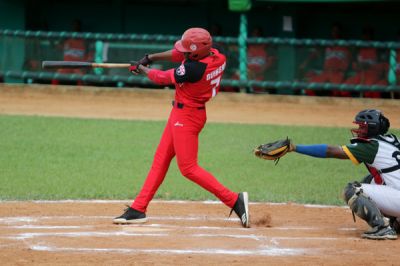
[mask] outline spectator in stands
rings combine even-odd
[[[89,52],[88,46],[85,40],[81,38],[70,38],[65,40],[62,44],[63,58],[64,61],[93,61],[93,54]],[[82,75],[86,73],[84,69],[59,69],[57,72],[61,74],[75,74]],[[82,26],[81,20],[75,19],[72,24],[72,32],[81,32]],[[56,85],[60,84],[59,80],[53,80],[51,84]],[[76,85],[82,85],[82,81],[78,81]]]
[[[214,41],[215,37],[221,37],[223,34],[222,28],[220,24],[216,23],[212,23],[214,24],[211,24],[208,31],[210,32],[211,36],[213,36],[213,48],[217,49],[221,53],[225,55],[226,55],[226,48],[224,44],[225,43]]]
[[[383,79],[384,69],[384,65],[378,62],[378,50],[373,47],[360,47],[357,52],[357,56],[352,64],[352,69],[354,70],[355,74],[348,78],[344,83],[347,84],[354,85],[358,84],[365,85],[387,85],[387,81]],[[367,41],[372,41],[374,38],[374,32],[373,27],[367,26],[362,29],[362,40]],[[372,98],[381,98],[381,92],[377,91],[367,91],[363,93],[363,97]]]
[[[236,44],[227,44],[220,42],[216,42],[213,37],[213,47],[220,51],[220,53],[224,54],[229,62],[230,67],[225,70],[226,75],[231,79],[238,80],[240,79],[238,67],[239,67],[238,56],[238,48]],[[210,26],[209,29],[211,36],[222,36],[223,34],[222,27],[218,24],[215,23]],[[240,88],[233,86],[220,86],[220,92],[240,92]]]
[[[268,74],[268,78],[270,76],[276,61],[276,57],[272,55],[271,49],[265,44],[261,43],[252,43],[248,45],[247,52],[248,77],[249,80],[253,80],[262,81],[266,79]],[[259,38],[263,37],[263,30],[260,26],[256,26],[251,30],[250,38]],[[265,92],[265,88],[253,87],[253,91],[257,93]]]
[[[308,82],[324,83],[326,82],[335,84],[339,84],[343,82],[345,77],[345,74],[348,69],[351,58],[351,54],[349,48],[344,46],[333,45],[325,48],[323,67],[322,71],[318,74],[314,72],[308,72],[306,76],[308,77]],[[342,27],[339,23],[333,23],[331,31],[331,35],[333,40],[338,40],[343,38],[342,33],[343,32]],[[301,69],[305,69],[311,61],[316,60],[321,56],[321,52],[317,49],[314,49],[306,59],[300,66]],[[345,91],[333,90],[331,94],[333,96],[351,96],[351,92]],[[316,91],[310,90],[305,90],[306,95],[314,96],[319,95]]]
[[[26,71],[38,71],[40,68],[40,64],[38,60],[34,59],[26,59],[23,65],[23,70]],[[29,84],[32,83],[36,83],[36,80],[35,80],[31,78],[24,78],[24,82]]]
[[[391,64],[392,59],[391,61],[390,55],[391,57],[392,55],[389,51],[389,55],[390,54],[386,68],[387,74],[386,72],[386,77],[387,77],[390,83],[390,85],[395,85],[400,86],[400,48],[395,50],[395,54],[396,52],[396,57],[394,63]],[[400,99],[400,92],[396,91],[398,92],[392,92],[391,98]],[[400,42],[400,28],[397,32],[397,42]],[[389,73],[394,74],[393,77],[394,75],[395,80],[391,80],[393,79],[392,75],[389,75]],[[394,71],[394,73],[392,72],[388,72],[390,71]]]
[[[396,76],[396,84],[399,85],[400,85],[400,49],[397,49],[396,54],[396,66],[395,70]],[[397,42],[400,42],[400,28],[397,33]]]
[[[237,50],[237,47],[229,47],[225,43],[214,40],[217,39],[214,37],[219,37],[223,36],[223,31],[221,25],[217,23],[212,23],[208,28],[209,33],[213,36],[213,42],[212,47],[218,50],[218,51],[226,56],[227,60],[229,60],[231,64],[235,65],[235,64],[231,62],[234,61],[238,58],[235,58]],[[229,86],[221,86],[219,91],[228,92],[238,92],[241,90],[237,87]],[[233,73],[237,72],[235,68],[230,67],[230,68],[225,70],[225,74],[233,71]],[[231,74],[232,78],[236,79],[236,75],[235,74]]]

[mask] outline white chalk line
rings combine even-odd
[[[118,203],[125,204],[128,202],[133,202],[133,200],[76,200],[69,199],[65,200],[41,200],[19,201],[14,201],[0,200],[0,204],[29,202],[43,204],[47,204],[80,203],[90,203],[103,204]],[[275,205],[279,206],[283,205],[290,206],[303,206],[309,208],[348,208],[348,206],[327,205],[311,204],[285,203],[287,202],[278,203],[270,202],[249,202],[249,205],[268,205],[275,206]],[[175,200],[152,200],[152,203],[159,204],[199,204],[224,205],[219,201],[208,200],[204,201],[197,201]]]
[[[223,255],[252,256],[256,255],[261,256],[282,256],[304,254],[307,249],[283,248],[279,248],[275,247],[258,249],[254,250],[230,249],[150,249],[118,248],[82,248],[56,247],[41,245],[34,245],[29,248],[38,251],[63,252],[79,252],[102,253],[122,253],[133,254],[138,253],[153,254],[166,255],[170,254],[177,255],[185,255],[189,254],[194,255]]]
[[[130,253],[167,254],[173,254],[177,255],[181,254],[185,254],[228,255],[238,255],[242,256],[247,255],[277,256],[284,255],[295,255],[300,253],[304,253],[304,249],[282,248],[276,247],[277,241],[279,237],[270,238],[262,236],[257,236],[253,234],[249,235],[221,234],[188,234],[179,237],[194,237],[198,238],[211,237],[228,238],[241,239],[249,239],[257,241],[269,241],[275,246],[265,248],[265,244],[262,249],[248,249],[244,250],[238,249],[182,249],[141,249],[101,248],[82,248],[60,247],[53,247],[41,244],[37,245],[27,244],[26,240],[40,238],[40,243],[44,242],[43,237],[55,237],[58,239],[62,237],[82,238],[87,237],[105,237],[109,238],[122,237],[154,237],[157,239],[160,237],[170,237],[170,233],[139,233],[123,231],[111,232],[107,231],[97,232],[53,232],[45,233],[39,232],[21,233],[6,237],[6,238],[16,240],[21,240],[29,246],[33,250],[55,252],[83,252]],[[305,240],[300,237],[296,239],[302,241]],[[310,251],[313,249],[307,249]]]
[[[357,238],[348,238],[326,237],[303,237],[305,236],[299,237],[279,237],[281,236],[274,237],[255,235],[254,234],[250,235],[245,235],[225,234],[194,234],[191,236],[196,237],[207,237],[211,238],[215,237],[218,238],[225,237],[229,238],[246,239],[250,239],[258,241],[266,241],[287,240],[291,240],[298,241],[311,240],[322,241],[320,240],[329,241],[334,241],[341,240],[346,241],[350,239],[359,239]]]
[[[0,238],[15,239],[20,240],[25,239],[29,239],[41,237],[70,237],[74,238],[81,237],[123,237],[127,236],[132,237],[132,236],[149,237],[168,237],[172,235],[168,233],[138,232],[130,231],[90,231],[68,232],[31,232],[19,233],[5,236]],[[225,234],[221,233],[205,234],[201,234],[198,233],[194,234],[181,234],[180,237],[213,238],[224,238],[245,239],[249,239],[257,241],[293,240],[296,241],[313,240],[320,241],[324,240],[327,241],[348,240],[353,238],[322,237],[294,237],[268,236],[253,234]]]
[[[290,230],[299,231],[314,231],[325,230],[329,227],[303,227],[299,226],[285,227],[256,227],[250,228],[234,227],[236,228],[230,227],[207,226],[187,226],[181,225],[159,224],[131,224],[127,227],[150,227],[171,228],[186,229],[203,230],[201,229],[208,230],[231,230],[249,232],[259,231],[264,230],[268,231],[279,230],[286,231]],[[336,230],[351,231],[358,230],[357,228],[335,228]]]
[[[18,229],[47,229],[51,230],[58,229],[71,229],[88,228],[93,228],[93,226],[86,225],[80,226],[52,226],[34,225],[19,225],[17,226],[8,226],[9,228]]]
[[[162,237],[170,237],[171,235],[167,233],[152,233],[134,232],[130,231],[86,232],[51,232],[47,233],[39,232],[28,232],[6,236],[9,239],[21,240],[34,250],[62,252],[102,252],[125,253],[145,253],[168,254],[181,254],[234,255],[259,255],[268,256],[291,255],[302,253],[306,251],[315,253],[317,249],[291,248],[280,248],[280,241],[302,241],[307,240],[324,241],[347,240],[351,238],[317,237],[270,237],[254,234],[223,234],[219,233],[207,234],[190,234],[179,236],[182,237],[213,238],[220,237],[239,239],[248,239],[263,243],[268,242],[274,246],[265,248],[265,245],[260,249],[233,250],[229,249],[150,249],[134,249],[104,248],[105,249],[94,248],[51,247],[43,244],[43,237],[73,237],[77,238],[92,237],[104,237],[109,238],[114,237],[153,237],[157,238]],[[147,227],[162,228],[172,228],[200,230],[239,230],[247,233],[258,231],[257,228],[253,229],[221,227],[193,226],[164,225],[156,224],[149,224],[147,225],[134,225],[124,226],[121,228]],[[92,216],[88,217],[82,216],[48,216],[44,217],[5,217],[3,221],[7,220],[7,218],[13,218],[17,221],[28,223],[41,220],[55,220],[55,218],[81,219],[97,217],[110,219],[110,216]],[[48,225],[41,225],[37,226],[33,225],[22,225],[18,226],[7,226],[22,229],[41,229],[69,229],[76,228],[76,226],[67,227],[56,225],[52,226]],[[209,219],[208,217],[200,216],[198,217],[169,217],[170,219],[189,220],[188,221]],[[305,227],[281,227],[280,230],[315,230],[319,228]],[[31,239],[39,239],[40,245],[32,245],[24,241]],[[278,228],[261,228],[269,230]],[[166,217],[158,217],[161,221]]]
[[[23,239],[29,239],[41,237],[70,237],[74,238],[81,237],[106,237],[127,236],[138,236],[142,237],[146,236],[151,237],[166,237],[170,235],[167,233],[138,233],[121,231],[107,232],[98,232],[100,231],[92,232],[86,232],[82,231],[80,232],[55,232],[45,233],[39,232],[21,233],[13,235],[6,236],[5,238],[22,240]]]
[[[169,228],[183,229],[204,230],[228,230],[233,231],[231,230],[238,231],[249,232],[257,230],[255,228],[251,228],[235,227],[228,227],[208,226],[187,226],[181,225],[155,224],[146,224],[136,225],[132,224],[127,226],[132,227],[150,227]]]
[[[9,217],[4,217],[0,218],[0,223],[5,223],[7,224],[19,222],[37,222],[43,220],[66,219],[70,220],[71,219],[107,219],[112,220],[116,216],[81,216],[35,216],[17,217],[13,216]],[[236,217],[224,218],[219,217],[201,216],[147,216],[148,219],[153,220],[170,220],[177,221],[175,220],[181,221],[179,220],[188,221],[215,221],[232,222],[236,222],[240,219]]]
[[[301,248],[297,249],[277,247],[280,240],[300,241],[309,240],[315,240],[319,241],[323,240],[330,241],[340,239],[338,238],[302,237],[269,237],[250,234],[252,235],[218,234],[193,234],[192,237],[223,237],[252,239],[258,241],[269,241],[275,246],[254,250],[208,249],[152,249],[86,248],[54,247],[43,245],[34,245],[29,247],[33,250],[44,251],[67,252],[91,252],[134,253],[179,254],[236,255],[255,255],[272,256],[304,254],[306,250],[311,251],[313,250]],[[139,236],[158,237],[169,236],[165,233],[151,233],[113,232],[66,232],[61,233],[56,233],[57,237],[92,237]],[[25,223],[33,223],[39,221],[48,219],[52,220],[57,219],[112,219],[112,216],[47,216],[43,217],[4,217],[0,218],[0,223],[12,224],[16,222]],[[237,222],[238,218],[219,218],[202,216],[200,217],[192,217],[188,216],[184,217],[168,217],[150,216],[149,219],[158,220],[172,220],[195,221],[203,220],[216,221],[228,221]],[[51,201],[30,201],[32,202],[42,204],[85,203],[95,203],[99,204],[118,203],[126,203],[126,200],[73,200]],[[300,204],[251,202],[250,205],[285,205],[289,206],[293,205],[302,206],[309,208],[346,208],[346,206],[314,205],[304,205]],[[176,226],[181,229],[230,230],[245,230],[248,232],[249,229],[239,228],[196,226]],[[152,203],[169,204],[191,204],[195,203],[202,204],[222,204],[218,201],[202,201],[198,202],[188,201],[159,201],[157,200]],[[13,237],[20,239],[25,242],[26,239],[48,236],[54,236],[54,233],[24,233]],[[293,230],[318,230],[318,228],[306,227],[274,227],[272,228],[264,228],[262,229]],[[21,201],[0,201],[0,203],[13,203],[11,202],[21,203]],[[170,228],[175,226],[163,226]]]
[[[209,226],[190,226],[180,225],[158,224],[131,224],[129,225],[116,225],[114,226],[135,227],[157,227],[186,229],[205,230],[231,230],[244,231],[248,232],[254,230],[291,230],[300,231],[298,230],[307,231],[324,230],[328,227],[320,227],[296,226],[274,227],[255,227],[251,228],[233,227]],[[49,220],[55,221],[58,220],[96,220],[103,219],[112,220],[113,216],[43,216],[21,217],[6,217],[0,218],[0,224],[2,223],[7,225],[19,223],[34,223]],[[149,219],[163,221],[169,220],[188,221],[220,221],[237,223],[240,219],[236,218],[225,218],[197,216],[182,217],[176,216],[150,216]],[[28,228],[47,229],[80,228],[84,226],[63,226],[53,225],[55,226],[47,225],[19,225],[7,226],[9,227],[19,229]],[[358,230],[355,228],[338,228],[335,230],[348,231]],[[83,225],[90,228],[92,225]]]

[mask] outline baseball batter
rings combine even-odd
[[[362,238],[375,239],[397,239],[397,235],[400,231],[399,220],[400,222],[400,143],[397,137],[393,134],[387,134],[390,124],[389,120],[378,110],[371,109],[361,111],[356,115],[354,123],[359,127],[352,130],[353,137],[350,144],[341,146],[333,146],[325,144],[309,145],[296,145],[289,139],[261,145],[255,150],[255,154],[263,159],[276,160],[285,155],[287,151],[291,151],[319,158],[328,158],[349,159],[355,164],[364,163],[370,174],[364,178],[360,183],[356,181],[348,184],[345,188],[343,195],[352,212],[364,220],[371,226],[372,229],[362,234]]]
[[[153,163],[141,190],[132,204],[121,216],[115,218],[113,222],[118,224],[135,223],[142,223],[147,221],[146,210],[154,195],[166,176],[171,160],[176,156],[177,164],[182,175],[212,193],[237,214],[243,227],[249,227],[248,198],[247,192],[235,193],[224,186],[210,173],[198,165],[198,137],[206,122],[206,102],[218,94],[220,82],[226,66],[226,57],[216,49],[212,48],[212,38],[207,30],[200,28],[190,28],[184,32],[181,39],[176,42],[173,50],[147,55],[136,64],[131,66],[130,71],[135,74],[139,73],[146,75],[154,83],[163,85],[174,84],[176,90],[171,112],[155,154]],[[181,63],[177,68],[164,71],[147,68],[151,63],[160,60],[167,60]]]

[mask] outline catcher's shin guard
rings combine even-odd
[[[344,198],[346,202],[352,211],[354,220],[355,220],[354,213],[359,217],[364,220],[372,227],[382,227],[387,226],[387,221],[386,223],[384,217],[376,205],[369,197],[364,194],[359,182],[354,182],[352,183],[348,183],[344,190]]]

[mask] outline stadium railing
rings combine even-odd
[[[349,91],[356,96],[361,96],[364,91],[377,91],[388,94],[392,99],[394,94],[400,92],[400,83],[398,79],[400,62],[398,62],[400,47],[400,42],[389,42],[350,40],[301,39],[285,38],[246,38],[244,47],[239,43],[241,38],[214,36],[214,44],[227,56],[227,67],[222,83],[222,90],[229,91],[242,91],[258,93],[303,94],[305,90],[328,92],[335,90],[342,91]],[[140,86],[154,86],[147,78],[131,75],[126,69],[97,69],[89,70],[82,74],[66,74],[60,73],[56,70],[45,70],[41,68],[41,62],[45,60],[63,60],[63,45],[66,39],[81,39],[85,41],[88,61],[101,62],[124,63],[140,59],[147,53],[157,52],[172,48],[174,43],[181,36],[167,35],[89,33],[6,30],[0,30],[0,75],[8,82],[43,83],[50,83],[54,80],[61,82],[73,82],[80,81],[84,84],[90,84],[121,87]],[[384,85],[345,84],[321,83],[310,82],[309,73],[319,73],[323,70],[324,49],[330,46],[342,46],[348,48],[352,56],[345,74],[346,79],[355,73],[350,64],[357,56],[357,49],[364,47],[376,48],[378,56],[378,63],[386,66],[381,75]],[[265,61],[257,62],[257,52],[254,60],[248,63],[254,63],[253,69],[249,64],[247,75],[240,75],[243,70],[240,66],[240,54],[246,54],[248,61],[255,45],[261,47],[265,52],[264,56],[273,61],[268,70],[259,70],[257,64],[262,65]],[[299,68],[311,52],[320,49],[320,54],[314,62],[308,62],[307,67]],[[152,67],[166,69],[174,66],[174,63],[156,63]]]

